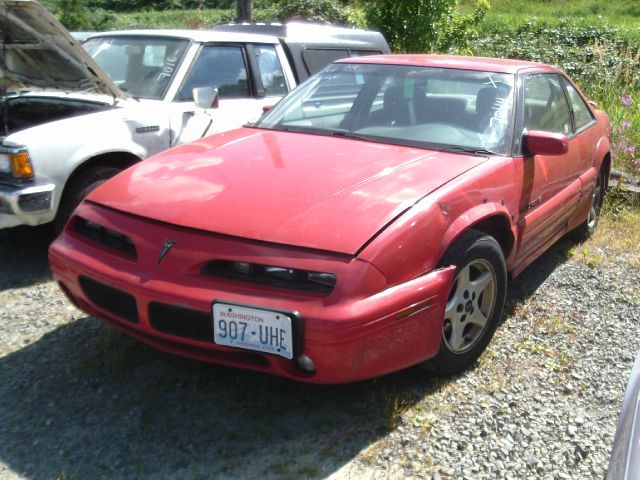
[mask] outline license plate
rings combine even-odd
[[[221,345],[246,349],[277,355],[289,359],[293,359],[293,335],[292,320],[290,316],[280,312],[222,303],[213,303],[213,321],[214,343]]]

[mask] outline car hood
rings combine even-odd
[[[6,1],[0,0],[0,91],[2,95],[32,90],[84,91],[94,93],[103,93],[115,98],[126,98],[124,94],[100,68],[61,24],[38,2],[26,0],[18,0]]]
[[[455,177],[485,161],[485,157],[446,153],[416,148],[307,134],[251,129],[242,129],[210,137],[170,150],[137,165],[115,177],[90,194],[89,200],[118,210],[172,224],[250,239],[351,254],[355,254],[370,238],[423,197]]]

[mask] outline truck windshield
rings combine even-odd
[[[513,127],[514,75],[495,72],[407,65],[391,65],[341,62],[331,65],[301,85],[266,114],[255,126],[261,128],[341,136],[380,142],[480,154],[508,154]]]
[[[84,48],[120,89],[134,97],[157,99],[162,99],[171,81],[189,43],[189,40],[147,36],[101,36],[89,39],[83,44]]]

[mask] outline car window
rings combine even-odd
[[[187,40],[158,37],[134,36],[102,36],[89,39],[83,46],[95,61],[120,88],[131,96],[144,98],[161,99],[172,79],[189,43]]]
[[[255,126],[265,128],[306,131],[321,134],[352,136],[385,142],[446,149],[450,147],[506,154],[511,147],[514,75],[501,73],[413,66],[347,63],[342,62],[331,65],[296,89],[265,115]]]
[[[349,57],[349,51],[346,49],[329,49],[307,48],[303,50],[302,54],[305,65],[310,75],[313,75],[321,70],[326,66],[336,60]]]
[[[549,74],[530,75],[525,82],[524,128],[528,130],[539,130],[557,133],[570,134],[572,130],[570,115],[565,95],[557,75]]]
[[[262,83],[266,96],[277,96],[286,94],[288,90],[282,66],[276,52],[275,46],[271,45],[254,45],[254,52],[257,61]]]
[[[579,130],[591,123],[594,119],[588,107],[573,85],[565,79],[563,79],[568,95],[574,117],[576,131]]]
[[[177,101],[193,101],[193,88],[204,87],[217,87],[220,99],[229,98],[244,98],[249,96],[248,76],[242,47],[236,46],[207,45],[201,49],[178,94]]]

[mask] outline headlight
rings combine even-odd
[[[214,260],[205,264],[202,269],[202,273],[206,275],[222,277],[280,287],[331,293],[336,284],[336,275],[332,273],[310,271],[277,266],[259,264],[242,261]]]
[[[0,172],[7,173],[11,172],[11,165],[9,157],[9,155],[5,153],[0,153]]]

